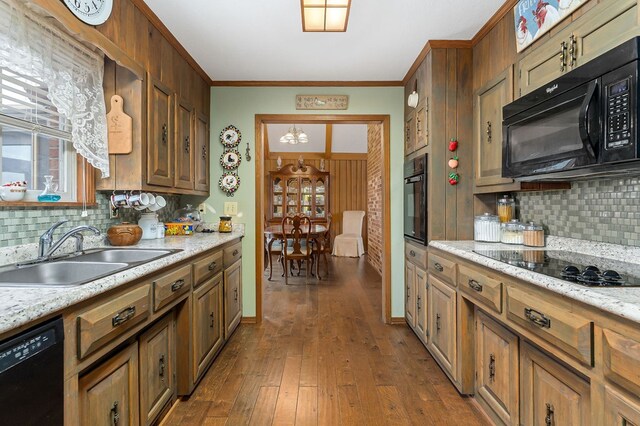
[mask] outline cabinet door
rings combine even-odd
[[[429,323],[428,325],[430,333],[429,347],[432,353],[440,362],[443,368],[450,373],[451,377],[455,380],[457,379],[456,356],[457,349],[456,340],[456,291],[432,275],[429,275],[429,292],[428,297],[430,305],[429,312]]]
[[[174,394],[175,388],[174,374],[175,370],[175,358],[174,354],[175,348],[174,325],[173,314],[167,316],[153,327],[142,335],[139,340],[140,350],[140,407],[141,423],[147,425],[152,424],[162,410],[171,400]]]
[[[405,263],[405,318],[409,325],[414,328],[416,323],[415,320],[415,309],[416,305],[415,290],[415,265],[406,258]]]
[[[637,31],[638,19],[638,8],[636,0],[619,0],[612,2],[602,2],[577,21],[573,27],[569,50],[569,63],[574,66],[579,66],[589,61],[633,37]]]
[[[415,150],[428,146],[429,142],[429,100],[427,97],[422,104],[417,107],[415,118]]]
[[[476,319],[476,392],[506,425],[519,425],[519,383],[517,379],[519,375],[518,338],[513,334],[481,312],[478,312]]]
[[[195,158],[195,190],[197,191],[209,193],[210,185],[210,176],[209,172],[210,166],[209,157],[210,159],[209,148],[209,130],[208,117],[205,115],[200,113],[196,115],[195,136],[195,150],[194,154]]]
[[[96,426],[112,426],[116,424],[120,426],[135,426],[139,425],[138,384],[138,344],[134,343],[124,350],[101,365],[79,380],[80,414],[80,424]]]
[[[148,96],[147,107],[148,111],[147,128],[147,183],[151,185],[173,187],[173,139],[174,135],[173,122],[173,95],[169,88],[147,74],[148,82]]]
[[[416,305],[415,315],[416,319],[416,331],[423,342],[427,342],[428,333],[427,332],[427,314],[428,310],[427,283],[427,272],[423,269],[417,266],[415,268],[415,275]]]
[[[569,37],[571,33],[570,26],[557,33],[556,35],[540,45],[534,46],[536,48],[518,61],[518,65],[519,91],[518,96],[524,95],[548,83],[569,70],[568,54],[569,44]]]
[[[224,305],[225,327],[224,336],[227,340],[239,324],[242,316],[242,293],[241,289],[242,279],[242,261],[239,260],[224,271]]]
[[[194,112],[193,107],[181,99],[176,102],[176,119],[175,151],[175,180],[174,187],[183,189],[194,189],[195,148],[194,143]]]
[[[607,385],[605,388],[605,395],[604,412],[605,420],[604,424],[612,426],[640,426],[640,400],[631,396],[627,396],[613,387]]]
[[[405,124],[405,156],[414,152],[416,148],[415,145],[416,123],[415,118],[415,112],[412,112],[407,118]]]
[[[521,358],[521,402],[524,425],[539,425],[588,426],[590,422],[591,409],[589,384],[567,369],[526,343],[522,345]]]
[[[194,381],[196,381],[205,371],[215,353],[222,343],[222,321],[221,310],[222,274],[218,274],[193,292],[193,363]]]
[[[513,183],[512,179],[502,178],[502,107],[513,100],[513,65],[508,68],[493,80],[477,91],[475,97],[475,119],[474,128],[475,132],[476,186],[487,186]]]

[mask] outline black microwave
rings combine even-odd
[[[532,92],[503,107],[503,176],[524,181],[531,180],[570,179],[599,176],[614,176],[640,172],[640,146],[638,142],[638,66],[640,55],[640,37],[636,37]]]

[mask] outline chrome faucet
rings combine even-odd
[[[76,239],[76,252],[80,252],[83,251],[83,242],[84,240],[81,232],[86,231],[91,231],[96,235],[100,235],[100,231],[95,227],[88,225],[82,225],[72,229],[66,233],[54,244],[53,241],[53,235],[56,229],[62,225],[68,222],[68,220],[64,220],[55,224],[42,234],[39,240],[38,258],[36,259],[41,261],[48,260],[55,251],[68,239],[72,237]]]
[[[68,222],[68,220],[63,220],[58,222],[45,231],[40,237],[39,240],[38,259],[42,259],[45,258],[45,254],[50,250],[53,243],[53,235],[56,229],[62,225]]]

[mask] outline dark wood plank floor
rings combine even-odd
[[[266,282],[264,307],[265,317],[261,325],[241,325],[221,353],[189,400],[179,402],[166,420],[167,425],[404,425],[484,425],[488,423],[470,399],[460,396],[410,329],[404,325],[388,326],[381,322],[381,279],[366,263],[366,259],[334,258],[330,260],[330,278],[318,282],[310,279],[307,285],[302,277],[294,279],[285,287],[284,282]],[[274,278],[280,276],[282,269],[274,270]]]

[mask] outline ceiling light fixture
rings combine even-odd
[[[306,133],[301,129],[297,129],[294,124],[293,126],[289,128],[288,132],[280,138],[280,143],[286,144],[297,145],[298,143],[305,144],[309,142],[308,137]]]
[[[301,0],[302,22],[304,32],[345,32],[347,28],[351,2],[351,0]]]

